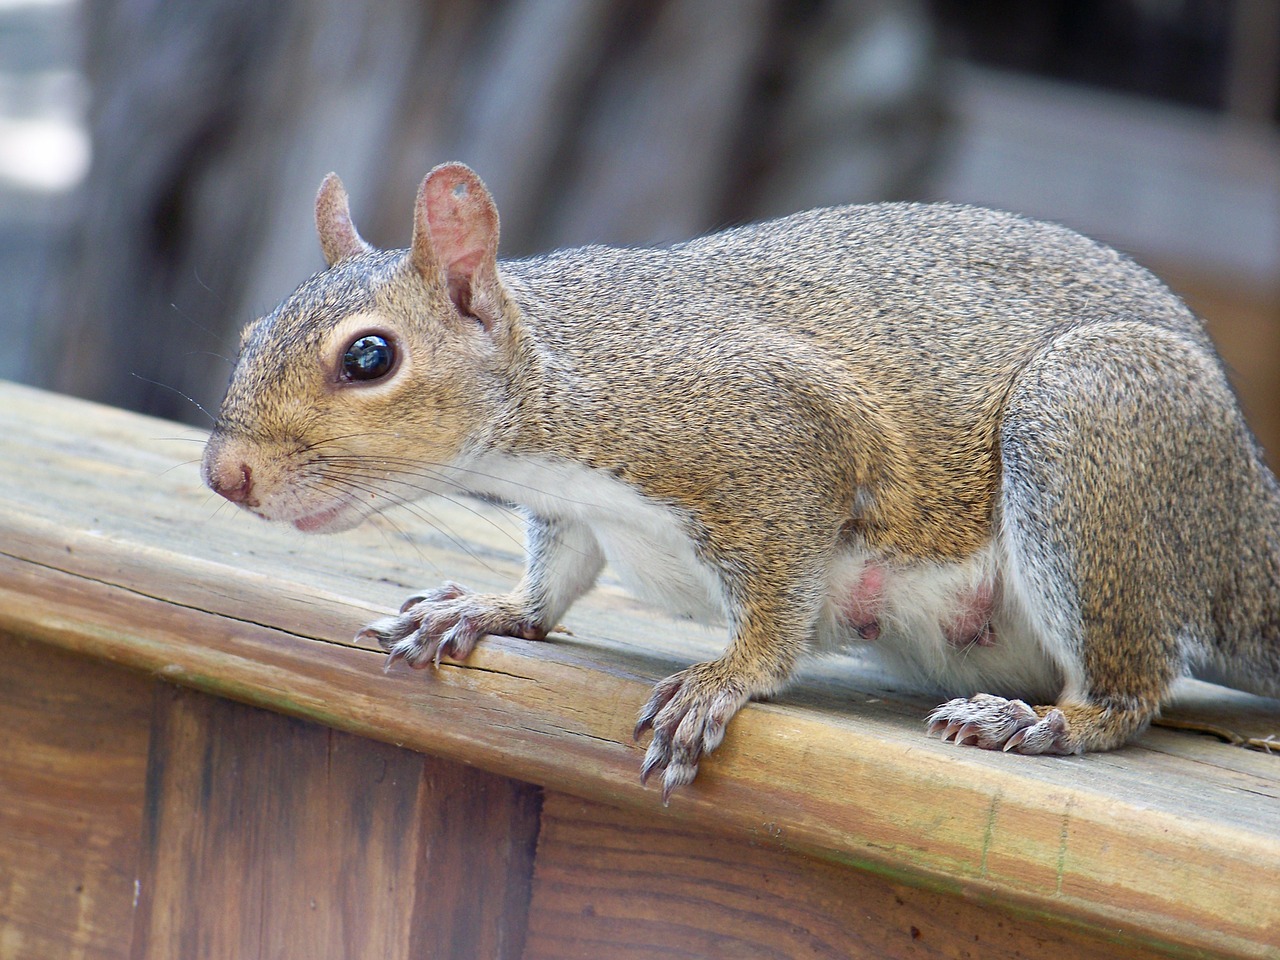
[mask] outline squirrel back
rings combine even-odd
[[[555,446],[634,474],[643,467],[634,447],[661,452],[642,481],[659,488],[683,464],[698,464],[727,416],[752,424],[751,436],[794,434],[794,449],[804,449],[824,424],[826,456],[847,468],[876,456],[896,477],[895,514],[863,531],[878,545],[915,556],[960,557],[985,543],[998,472],[998,426],[1011,381],[1034,354],[1071,327],[1132,319],[1170,330],[1212,351],[1198,318],[1151,273],[1109,248],[1062,227],[982,208],[943,204],[886,203],[823,209],[726,231],[663,249],[587,247],[501,264],[504,281],[530,334],[573,380],[573,389],[545,415],[555,423]],[[609,424],[618,424],[628,444],[610,455],[604,439]],[[756,477],[761,485],[814,469],[808,456],[775,477]],[[927,459],[932,465],[927,477],[910,466]]]

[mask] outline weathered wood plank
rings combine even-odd
[[[516,960],[522,951],[539,797],[536,788],[266,711],[164,684],[157,694],[148,791],[148,815],[133,959],[220,960],[227,957],[271,957],[277,960],[346,960],[350,958],[488,957]]]
[[[120,960],[127,957],[132,926],[153,681],[140,674],[0,633],[0,956],[8,960],[45,960],[57,956],[86,960]]]
[[[372,744],[364,771],[330,767],[332,731],[289,718],[166,685],[157,694],[148,788],[148,810],[134,960],[158,958],[400,956],[410,913],[414,855],[395,841],[412,832],[419,764],[412,755]],[[340,773],[363,776],[369,785],[352,810],[334,802],[345,781]],[[366,880],[384,896],[337,899],[334,889],[347,880]],[[355,844],[361,843],[379,860],[370,877],[370,864]]]
[[[492,517],[437,503],[430,513],[449,532],[411,541],[383,527],[318,542],[214,508],[191,467],[168,469],[199,447],[155,440],[190,430],[13,388],[0,388],[0,428],[15,440],[0,458],[0,627],[165,674],[174,680],[578,795],[643,810],[645,815],[737,832],[764,846],[804,851],[930,887],[1226,955],[1263,957],[1280,945],[1280,889],[1255,882],[1280,870],[1280,841],[1270,827],[1280,806],[1280,764],[1267,755],[1236,752],[1228,764],[1206,762],[1202,751],[1235,749],[1164,731],[1118,753],[1060,760],[992,755],[923,739],[919,720],[928,702],[886,693],[851,660],[826,661],[777,703],[749,706],[691,789],[678,795],[666,812],[635,780],[641,750],[629,741],[634,712],[653,679],[716,648],[715,633],[652,615],[607,586],[571,611],[572,636],[544,644],[490,638],[465,665],[446,664],[438,673],[380,672],[381,657],[348,641],[353,627],[397,602],[405,586],[449,574],[483,588],[514,580],[520,551]]]
[[[471,960],[482,957],[497,960],[518,960],[523,957],[542,800],[541,789],[459,764],[427,757],[419,805],[418,846],[421,852],[412,929],[413,948],[406,956],[450,960]]]
[[[1010,915],[994,907],[926,891],[810,857],[740,842],[735,838],[551,792],[545,800],[526,960],[666,960],[673,957],[730,957],[740,960],[793,957],[839,960],[981,956],[985,960],[1051,956],[1063,960],[1132,960],[1165,955]]]

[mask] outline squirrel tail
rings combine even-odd
[[[1280,697],[1280,484],[1266,465],[1259,447],[1249,438],[1254,461],[1239,492],[1244,506],[1238,520],[1238,558],[1232,568],[1236,575],[1228,579],[1215,606],[1215,617],[1219,640],[1203,663],[1193,670],[1197,677],[1265,696]]]

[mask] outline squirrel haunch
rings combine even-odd
[[[1195,316],[1151,274],[1114,251],[1063,228],[983,209],[950,205],[882,204],[815,210],[654,250],[589,247],[499,263],[497,207],[481,180],[461,163],[429,173],[416,199],[410,249],[377,252],[358,236],[340,180],[330,174],[317,197],[316,217],[327,268],[249,328],[203,465],[210,487],[251,512],[310,531],[346,529],[381,509],[434,493],[469,493],[518,505],[528,518],[526,575],[509,594],[477,595],[455,584],[411,596],[401,611],[362,630],[414,667],[466,655],[486,633],[543,638],[608,563],[641,596],[674,610],[729,623],[727,652],[663,680],[641,710],[636,733],[653,730],[641,776],[662,772],[664,794],[689,781],[743,703],[784,687],[801,655],[853,642],[876,649],[896,668],[959,696],[930,715],[930,730],[957,741],[1039,754],[1113,749],[1146,727],[1175,678],[1189,671],[1264,694],[1280,695],[1280,492],[1242,418],[1214,349]],[[352,375],[354,345],[377,352]]]

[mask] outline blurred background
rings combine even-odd
[[[505,257],[581,242],[647,243],[688,237],[712,228],[822,204],[883,199],[942,199],[990,205],[1064,223],[1119,247],[1158,272],[1206,318],[1231,368],[1252,423],[1276,464],[1280,443],[1280,0],[367,0],[0,0],[0,335],[0,376],[191,422],[207,421],[190,400],[214,410],[230,370],[238,329],[322,265],[311,219],[314,190],[329,169],[344,176],[362,234],[380,246],[406,246],[416,184],[433,164],[458,158],[477,168],[499,200]]]

